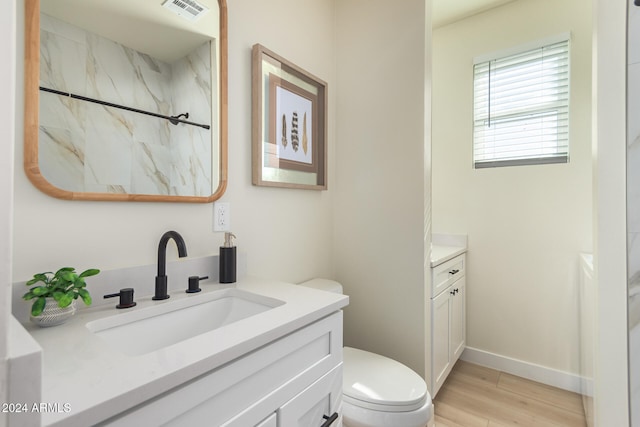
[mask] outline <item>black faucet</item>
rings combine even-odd
[[[166,260],[166,250],[167,244],[170,239],[174,240],[177,246],[179,257],[186,257],[187,255],[186,245],[181,235],[175,231],[169,231],[164,233],[160,240],[158,248],[158,268],[157,275],[155,279],[155,294],[152,300],[163,300],[169,298],[167,291]]]

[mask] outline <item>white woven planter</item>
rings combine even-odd
[[[59,325],[65,322],[76,313],[75,299],[69,306],[62,308],[58,307],[58,303],[52,298],[48,298],[43,312],[38,317],[30,316],[31,321],[41,327],[47,327]]]

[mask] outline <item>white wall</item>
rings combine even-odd
[[[13,199],[13,144],[15,128],[15,62],[16,42],[15,31],[16,11],[15,2],[11,0],[5,3],[5,11],[0,16],[0,58],[3,58],[3,64],[0,68],[0,192],[0,198],[4,202],[0,206],[0,402],[8,402],[8,375],[7,368],[9,321],[11,310],[11,256],[12,234]],[[7,423],[6,413],[0,413],[0,427]]]
[[[397,359],[423,375],[425,360],[425,291],[426,280],[424,262],[428,254],[424,243],[431,241],[424,227],[429,225],[428,213],[430,132],[429,61],[431,51],[428,36],[431,30],[426,17],[431,1],[409,0],[400,3],[381,0],[341,0],[337,2],[337,110],[336,179],[334,205],[334,252],[336,276],[350,297],[350,304],[345,310],[345,343]]]
[[[627,193],[627,273],[628,283],[629,367],[631,422],[632,426],[640,426],[640,300],[637,295],[640,288],[640,117],[638,113],[640,108],[640,7],[635,6],[633,0],[628,0],[629,8],[628,12],[627,83],[627,167],[626,171]]]
[[[334,0],[283,0],[264,2],[234,0],[229,3],[229,184],[223,200],[231,202],[232,224],[239,250],[248,254],[248,273],[257,275],[295,281],[303,280],[315,276],[331,276],[331,193],[334,186],[335,115],[333,86],[335,82],[334,27]],[[58,200],[45,195],[32,186],[23,173],[22,115],[18,112],[15,169],[15,205],[13,281],[25,280],[35,273],[54,269],[63,265],[109,269],[156,263],[158,239],[167,230],[174,229],[184,236],[190,257],[216,253],[223,240],[222,234],[212,232],[212,204],[86,202]],[[329,86],[329,191],[323,192],[253,187],[251,183],[251,46],[257,41],[328,82]],[[154,280],[151,276],[147,284],[132,284],[141,295],[153,293]],[[168,260],[177,258],[175,246],[169,245]],[[22,60],[19,54],[18,76],[22,75]],[[22,39],[23,23],[19,22],[18,37]]]
[[[424,165],[428,151],[428,86],[425,62],[429,59],[424,0],[412,0],[399,6],[385,1],[368,2],[363,9],[361,1],[305,0],[281,0],[266,2],[229,0],[229,184],[223,200],[231,202],[232,226],[240,250],[248,253],[248,269],[251,274],[299,282],[315,276],[334,277],[344,282],[353,304],[347,311],[347,341],[398,358],[423,373],[425,342],[424,299],[425,226],[428,209],[429,171]],[[86,202],[61,201],[42,194],[28,182],[22,169],[22,145],[16,144],[14,281],[27,279],[34,273],[68,265],[108,269],[155,263],[158,238],[165,230],[174,229],[184,235],[190,256],[215,253],[223,238],[211,230],[212,205]],[[251,183],[251,46],[257,42],[328,82],[329,105],[328,128],[328,192],[255,187]],[[152,293],[153,277],[136,291]],[[18,118],[18,141],[22,141],[22,117]],[[337,107],[336,99],[339,92],[343,103]],[[339,83],[336,78],[338,68],[342,72]],[[336,40],[343,40],[337,53]]]
[[[591,5],[580,0],[520,0],[438,29],[434,32],[433,115],[433,232],[468,233],[469,243],[467,279],[467,345],[479,350],[566,372],[577,373],[577,290],[578,252],[592,252],[590,99],[591,93]],[[567,31],[571,31],[571,89],[570,164],[472,169],[472,70],[474,57],[530,42]]]
[[[595,423],[599,427],[617,426],[624,427],[629,425],[628,367],[627,344],[627,288],[625,186],[626,142],[626,55],[626,1],[593,0],[594,32],[593,130],[594,140],[594,200],[595,278],[598,284],[598,299],[597,342],[595,378]]]
[[[298,282],[314,277],[331,277],[332,207],[332,195],[336,190],[335,173],[336,132],[335,85],[335,12],[333,0],[279,0],[264,2],[245,0],[229,1],[230,54],[229,81],[229,157],[230,169],[229,186],[223,199],[231,202],[233,230],[237,230],[238,246],[243,245],[249,256],[249,270],[255,274]],[[295,190],[251,186],[251,48],[255,43],[259,43],[328,83],[328,191]]]

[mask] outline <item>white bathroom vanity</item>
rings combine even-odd
[[[276,281],[243,277],[232,285],[202,282],[202,292],[195,295],[176,290],[166,301],[152,301],[150,296],[139,298],[135,308],[119,310],[113,305],[102,305],[82,310],[65,324],[50,328],[39,328],[26,322],[23,326],[40,347],[43,364],[41,402],[58,403],[58,410],[40,413],[42,426],[108,425],[113,426],[165,425],[268,426],[320,426],[334,419],[333,427],[338,425],[342,395],[342,308],[348,304],[348,297]],[[238,318],[200,331],[183,333],[188,321],[183,314],[194,307],[219,302],[220,298],[228,298],[215,308],[238,314]],[[148,335],[148,344],[138,346],[136,334]],[[220,322],[200,313],[202,322]],[[108,337],[110,328],[118,332]]]
[[[431,382],[428,386],[432,396],[434,398],[465,348],[466,340],[466,282],[465,278],[467,241],[465,236],[434,235],[431,256],[431,364]]]

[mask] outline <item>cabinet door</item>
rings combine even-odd
[[[451,363],[450,350],[451,312],[451,296],[449,292],[450,288],[432,300],[432,370],[431,374],[432,382],[432,392],[434,396],[446,378]]]
[[[455,363],[462,353],[465,347],[466,329],[466,310],[465,277],[462,277],[451,286],[451,290],[453,294],[449,293],[452,302],[451,305],[451,314],[452,318],[451,323],[451,359],[452,363]]]
[[[314,427],[329,426],[336,427],[340,425],[341,421],[339,411],[341,406],[342,396],[342,364],[341,364],[325,375],[281,407],[278,411],[278,418],[279,426],[286,427]]]

